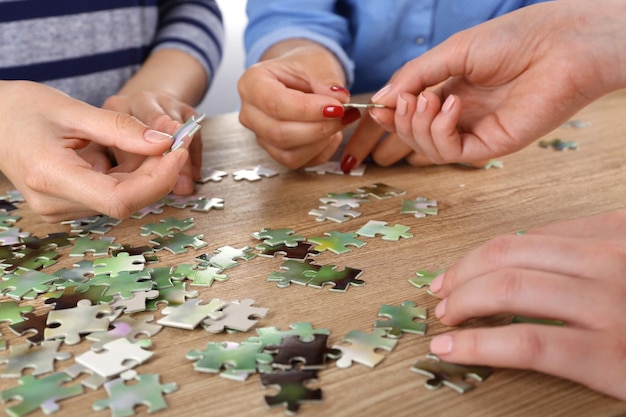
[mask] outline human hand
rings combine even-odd
[[[118,94],[107,99],[102,108],[134,116],[152,129],[170,134],[174,134],[191,116],[196,115],[194,108],[167,94],[143,91],[130,94]],[[194,136],[189,147],[190,157],[181,171],[173,191],[177,195],[187,195],[194,193],[194,181],[199,179],[202,166],[202,144],[201,131],[198,131]],[[130,153],[117,148],[111,149],[117,165],[114,171],[131,172],[138,168],[147,156]]]
[[[371,99],[394,109],[371,109],[370,113],[387,130],[395,131],[406,143],[433,163],[470,162],[483,161],[516,151],[558,126],[582,107],[604,94],[625,84],[623,66],[626,35],[622,22],[626,7],[623,1],[605,0],[600,3],[586,2],[549,2],[524,8],[454,35],[445,42],[405,65],[382,91]]]
[[[103,213],[116,218],[124,218],[170,193],[175,185],[179,174],[189,155],[188,150],[183,148],[162,156],[174,142],[171,136],[151,129],[131,116],[93,107],[42,84],[20,81],[0,81],[0,112],[5,122],[0,123],[0,169],[22,194],[30,208],[48,222],[79,218],[96,213]],[[101,146],[118,148],[127,152],[147,156],[139,166],[128,171],[96,169],[76,152],[90,143],[95,143]]]
[[[508,313],[537,318],[554,319],[565,323],[565,327],[531,324],[518,324],[489,328],[475,328],[451,332],[433,337],[430,351],[449,362],[535,370],[578,382],[603,393],[626,400],[624,349],[626,345],[626,306],[623,299],[626,289],[626,211],[608,214],[569,221],[532,230],[521,236],[499,237],[469,253],[431,283],[430,290],[442,300],[436,308],[436,315],[446,326],[456,326],[471,318]]]
[[[328,160],[339,146],[342,140],[342,129],[360,117],[359,109],[349,109],[344,111],[342,104],[348,101],[349,93],[343,86],[345,82],[345,76],[342,68],[332,53],[315,43],[303,40],[294,40],[281,43],[267,53],[264,60],[249,68],[239,80],[238,88],[242,103],[239,118],[240,122],[255,133],[259,145],[281,164],[293,169],[305,166],[317,165]]]

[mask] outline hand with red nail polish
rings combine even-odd
[[[361,116],[357,109],[344,109],[342,104],[349,100],[350,95],[345,86],[345,74],[336,57],[325,48],[313,42],[304,40],[288,40],[275,45],[266,52],[262,61],[249,68],[239,80],[238,87],[242,103],[239,116],[241,123],[255,132],[258,143],[276,160],[289,168],[316,165],[327,161],[340,145],[343,135],[341,130]]]

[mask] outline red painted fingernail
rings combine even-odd
[[[345,125],[351,124],[353,122],[357,120],[361,117],[361,112],[356,108],[349,108],[345,113],[341,120],[342,124]]]
[[[353,156],[349,154],[348,154],[346,155],[345,155],[341,162],[340,166],[341,170],[345,173],[349,173],[352,169],[354,169],[358,162],[358,160]]]
[[[324,107],[322,112],[324,117],[331,118],[340,118],[344,116],[345,112],[344,113],[344,108],[341,106],[327,106],[325,107]]]
[[[330,87],[331,91],[336,92],[342,92],[349,96],[350,94],[350,93],[347,88],[346,88],[342,86],[336,85]]]

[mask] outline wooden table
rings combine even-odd
[[[200,299],[255,300],[255,305],[271,309],[256,327],[274,326],[287,330],[290,323],[310,322],[317,328],[330,328],[329,346],[336,343],[351,330],[372,331],[380,306],[411,300],[429,309],[427,336],[405,334],[384,361],[373,370],[357,364],[342,370],[331,363],[319,373],[319,381],[311,386],[323,389],[324,402],[302,406],[300,415],[331,416],[527,416],[531,415],[610,416],[626,413],[626,403],[598,394],[578,384],[534,372],[499,369],[475,390],[462,395],[445,388],[432,392],[423,387],[425,378],[409,370],[414,363],[428,353],[430,336],[449,331],[434,318],[435,299],[407,282],[419,269],[434,270],[445,268],[462,255],[498,234],[508,234],[557,221],[623,209],[626,192],[626,123],[624,119],[626,90],[605,97],[582,111],[576,118],[593,124],[585,129],[561,128],[545,137],[579,141],[580,150],[559,152],[533,144],[517,154],[503,158],[504,169],[475,170],[458,166],[440,166],[418,169],[403,165],[390,168],[369,167],[364,176],[320,175],[284,169],[257,147],[252,134],[239,125],[236,114],[229,114],[206,121],[203,131],[205,165],[230,172],[259,165],[279,171],[279,175],[256,182],[234,181],[232,176],[198,187],[200,196],[224,198],[225,209],[202,213],[166,207],[162,214],[126,220],[107,234],[116,237],[119,244],[148,245],[149,237],[140,236],[140,227],[166,217],[194,217],[195,225],[187,234],[203,234],[208,247],[176,256],[159,251],[160,266],[193,263],[195,257],[226,245],[239,247],[258,244],[251,234],[264,228],[290,228],[307,237],[319,236],[328,231],[354,232],[371,219],[407,225],[415,237],[395,242],[366,237],[367,245],[340,256],[326,252],[317,257],[315,262],[362,269],[366,285],[340,293],[294,285],[283,289],[266,280],[272,271],[277,271],[283,260],[258,257],[226,272],[229,280],[200,289]],[[256,333],[214,335],[201,329],[191,331],[166,328],[152,338],[154,357],[136,369],[142,373],[160,373],[162,383],[177,382],[179,390],[165,397],[170,408],[158,414],[164,416],[231,415],[236,416],[283,415],[283,408],[267,409],[263,397],[276,391],[264,389],[257,374],[242,383],[194,371],[192,362],[184,357],[189,350],[203,349],[208,341],[242,341]],[[405,190],[405,196],[367,202],[358,209],[363,215],[346,223],[318,222],[308,214],[328,192],[344,192],[379,182]],[[439,215],[422,219],[400,214],[401,199],[425,196],[439,201]],[[108,397],[102,388],[61,402],[61,415],[83,416],[91,413],[92,402]],[[23,205],[14,213],[23,216],[16,226],[37,236],[69,230],[65,225],[43,224]],[[69,249],[61,249],[59,262],[43,272],[52,272],[79,259],[68,257]],[[78,345],[61,348],[75,354],[86,351],[91,343],[84,341]],[[2,323],[0,328],[10,344],[22,342]],[[504,323],[501,317],[470,322],[472,326]],[[0,391],[18,385],[15,379],[0,379]],[[73,360],[55,363],[58,371],[68,366]],[[40,310],[44,309],[40,297],[32,303]],[[12,188],[4,179],[0,190]],[[93,415],[111,415],[108,410]]]

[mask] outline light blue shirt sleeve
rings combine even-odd
[[[350,89],[353,93],[372,92],[383,86],[396,70],[412,59],[422,54],[457,32],[525,6],[548,0],[395,0],[391,2],[380,0],[309,0],[305,1],[283,0],[249,0],[247,7],[249,21],[244,38],[247,54],[246,65],[250,66],[259,61],[264,52],[274,44],[287,39],[301,38],[317,42],[333,52],[343,66]]]

